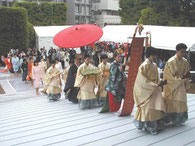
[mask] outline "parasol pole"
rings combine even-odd
[[[143,58],[145,61],[146,57],[146,51],[148,47],[151,47],[151,42],[152,44],[151,39],[151,32],[149,31],[147,32],[146,33],[147,37],[146,42],[147,40],[146,44],[148,45],[145,45],[144,54],[144,58]]]

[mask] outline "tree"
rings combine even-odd
[[[28,21],[27,13],[26,9],[22,8],[20,8],[0,7],[0,34],[1,32],[0,39],[0,49],[1,55],[6,55],[6,54],[10,48],[11,50],[11,48],[23,50],[27,48],[28,46],[29,41],[28,36],[27,19]]]
[[[121,16],[123,25],[124,24],[136,24],[137,21],[142,22],[147,24],[160,25],[183,26],[195,26],[195,1],[193,0],[120,0],[119,5],[121,9],[119,11],[119,15]],[[151,23],[150,21],[149,23],[147,18],[150,16],[150,17]],[[158,22],[157,19],[157,14],[158,16]]]
[[[119,10],[119,14],[121,17],[123,25],[124,24],[137,24],[137,22],[138,22],[141,15],[141,13],[140,13],[142,9],[146,8],[147,5],[148,7],[148,1],[150,0],[120,0],[119,3],[119,5],[121,9]]]
[[[139,24],[152,25],[160,24],[159,23],[159,14],[157,13],[156,12],[154,8],[149,7],[145,9],[142,9],[141,12],[141,17],[139,19]]]

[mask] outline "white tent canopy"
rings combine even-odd
[[[154,26],[146,25],[144,26],[143,35],[142,33],[141,37],[146,37],[146,32],[151,32],[151,46],[160,49],[171,50],[175,50],[175,46],[179,43],[185,43],[190,49],[195,42],[194,36],[195,34],[195,27],[180,27],[162,26]],[[103,30],[104,33],[100,41],[106,41],[119,42],[123,43],[126,42],[130,42],[130,40],[128,38],[133,36],[136,26],[136,25],[109,25],[103,28]],[[137,37],[139,37],[139,35],[137,32]]]
[[[155,26],[145,25],[144,28],[143,32],[141,36],[139,36],[138,32],[136,37],[146,37],[146,32],[151,32],[151,37],[152,47],[154,47],[160,49],[171,50],[175,50],[175,46],[179,43],[184,43],[192,50],[190,51],[195,51],[195,40],[193,36],[195,35],[195,27],[181,27],[161,26]],[[100,41],[120,42],[121,43],[127,42],[131,42],[130,36],[131,37],[132,37],[134,33],[136,26],[137,25],[108,25],[102,29],[104,33]],[[36,47],[39,48],[46,47],[44,48],[49,49],[50,47],[59,48],[53,43],[53,39],[56,34],[61,31],[67,28],[72,27],[70,26],[37,26],[35,27],[34,27],[36,34]]]
[[[50,47],[59,48],[53,43],[53,39],[56,34],[65,29],[70,27],[72,26],[36,26],[34,27],[36,34],[36,48],[40,48],[39,49],[43,47],[46,47],[44,48],[49,49]]]

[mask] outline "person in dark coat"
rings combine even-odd
[[[74,87],[75,80],[77,72],[77,70],[79,66],[79,59],[77,58],[75,58],[75,63],[74,60],[72,60],[68,63],[71,65],[70,68],[68,72],[67,80],[65,86],[64,91],[67,95],[67,97],[69,100],[70,101],[74,103],[78,103],[77,95],[80,89],[78,87]],[[70,64],[74,64],[72,65]]]
[[[69,51],[70,57],[69,56],[70,60],[74,60],[76,56],[76,51],[73,49],[72,49]]]
[[[26,78],[28,74],[28,63],[26,59],[23,59],[23,62],[21,66],[22,72],[22,81],[26,81]]]
[[[96,67],[98,67],[98,66],[101,62],[101,57],[100,56],[101,52],[99,51],[97,51],[93,57],[95,64]]]
[[[52,59],[52,58],[54,51],[53,47],[51,47],[48,53],[49,62],[51,63]]]

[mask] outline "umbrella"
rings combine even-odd
[[[83,24],[79,25],[76,25],[63,30],[64,31],[59,32],[54,38],[53,41],[55,45],[64,48],[75,48],[85,46],[93,43],[97,41],[102,37],[103,33],[102,28],[98,26],[89,24]]]

